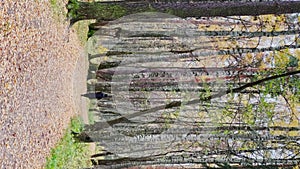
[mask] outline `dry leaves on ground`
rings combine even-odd
[[[72,91],[72,78],[77,59],[82,50],[73,31],[68,29],[68,23],[53,19],[50,3],[45,1],[29,0],[16,1],[14,0],[0,0],[0,105],[1,109],[0,118],[0,168],[42,168],[46,161],[46,157],[49,156],[50,150],[62,136],[63,130],[67,127],[70,117],[74,115],[74,107]]]

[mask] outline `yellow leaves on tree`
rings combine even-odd
[[[275,57],[274,55],[275,62],[275,66],[279,68],[285,68],[289,63],[289,58],[288,56],[292,54],[289,53],[289,49],[285,49],[280,51],[275,51]]]
[[[263,25],[262,31],[283,31],[286,29],[285,25],[286,17],[283,13],[282,15],[261,15],[256,17],[256,22],[260,22],[261,25]]]

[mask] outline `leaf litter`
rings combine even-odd
[[[69,23],[66,21],[58,21],[52,17],[51,4],[47,1],[25,0],[21,1],[7,0],[0,0],[0,110],[0,168],[43,168],[49,155],[51,150],[62,137],[70,119],[76,111],[73,99],[72,87],[73,83],[73,74],[80,51],[83,50],[73,30],[69,30]],[[67,0],[62,0],[65,5]]]

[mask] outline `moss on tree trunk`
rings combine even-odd
[[[69,14],[72,18],[71,23],[75,23],[77,21],[87,19],[96,19],[99,21],[107,21],[114,20],[127,15],[143,12],[161,12],[170,14],[185,18],[186,17],[222,16],[245,15],[253,15],[251,16],[266,14],[271,14],[294,13],[300,11],[300,1],[264,2],[211,2],[209,3],[201,1],[188,2],[175,0],[172,1],[168,0],[148,0],[134,1],[136,0],[119,1],[97,2],[79,2],[76,0],[71,0],[68,5]]]

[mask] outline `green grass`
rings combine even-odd
[[[60,23],[62,23],[66,17],[67,14],[66,13],[64,10],[65,6],[64,8],[64,5],[61,5],[64,3],[60,0],[50,0],[51,10],[52,10],[53,18]]]
[[[78,38],[79,39],[82,46],[85,47],[88,37],[87,34],[88,36],[89,27],[88,29],[89,24],[94,23],[92,22],[96,22],[93,20],[82,20],[84,21],[79,21],[72,26],[76,31]]]
[[[72,130],[76,132],[80,132],[83,128],[83,124],[79,118],[75,118],[71,120],[71,122],[70,126],[68,129],[65,135],[55,148],[51,150],[51,155],[52,156],[47,159],[46,167],[44,168],[49,169],[74,169],[88,167],[90,166],[89,153],[88,145],[81,143],[75,142],[74,138],[70,132]]]

